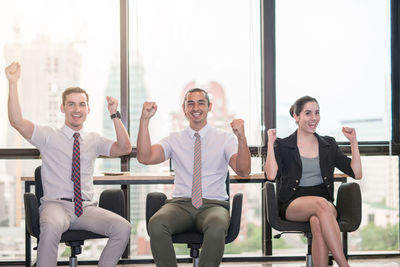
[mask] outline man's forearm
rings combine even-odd
[[[251,170],[251,157],[246,138],[242,138],[241,140],[238,140],[238,152],[236,160],[236,164],[238,172],[238,175],[242,176],[246,176],[250,174]]]
[[[116,134],[117,142],[118,147],[122,150],[120,151],[124,151],[127,152],[123,154],[128,154],[131,152],[132,148],[129,135],[121,120],[117,118],[115,119],[113,119],[114,126]]]
[[[145,163],[149,161],[151,157],[151,143],[149,131],[148,126],[149,128],[149,119],[140,119],[140,123],[139,128],[137,140],[137,160],[141,163]]]
[[[9,83],[9,88],[8,109],[8,114],[9,120],[11,125],[18,130],[21,126],[22,128],[23,118],[21,108],[19,100],[17,85],[16,81],[15,83]]]

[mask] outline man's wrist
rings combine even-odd
[[[121,119],[121,115],[119,111],[116,111],[116,113],[110,115],[111,120],[112,119],[117,118]]]

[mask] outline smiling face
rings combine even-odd
[[[88,114],[89,114],[90,110],[89,106],[87,102],[87,96],[83,93],[72,93],[67,95],[65,101],[61,106],[61,110],[65,115],[65,124],[72,129],[77,131],[82,128]]]
[[[204,127],[207,123],[207,117],[209,110],[211,112],[212,104],[208,102],[207,98],[205,97],[205,93],[200,91],[194,91],[196,92],[191,92],[187,94],[186,99],[182,107],[185,115],[189,121],[192,129],[197,131]]]
[[[294,114],[295,119],[298,124],[299,131],[301,131],[305,133],[311,133],[311,134],[315,133],[320,120],[320,112],[318,103],[313,101],[311,101],[304,104],[303,109],[299,114],[299,115]]]

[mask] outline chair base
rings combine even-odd
[[[72,267],[77,267],[78,265],[78,261],[76,256],[70,256],[69,261],[69,266]]]
[[[199,258],[193,258],[193,267],[198,267],[199,262]]]
[[[307,254],[306,257],[306,267],[313,267],[312,259],[312,255],[311,254]]]

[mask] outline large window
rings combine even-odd
[[[316,97],[320,104],[321,120],[318,130],[321,134],[330,135],[341,141],[347,141],[341,133],[341,126],[348,126],[356,128],[359,141],[382,141],[391,139],[391,116],[390,25],[390,0],[342,0],[338,1],[320,0],[278,0],[276,4],[276,64],[277,120],[278,136],[286,136],[296,128],[294,121],[289,114],[289,109],[296,99],[305,95]]]
[[[320,103],[321,121],[317,132],[322,135],[331,135],[339,141],[348,141],[341,132],[343,125],[356,128],[358,141],[391,141],[391,89],[390,40],[390,0],[342,0],[338,1],[318,0],[278,0],[276,4],[276,78],[277,128],[279,137],[284,137],[292,133],[297,127],[294,119],[289,116],[289,109],[296,99],[305,95],[314,96]],[[359,181],[363,198],[363,218],[360,228],[349,236],[349,251],[397,251],[399,247],[398,226],[399,222],[398,157],[389,155],[383,156],[362,156],[363,172],[363,180]],[[282,241],[273,243],[277,253],[290,253],[288,248],[303,247],[303,242],[291,242],[291,236]]]
[[[171,132],[181,130],[188,125],[182,110],[183,96],[187,90],[197,87],[207,90],[213,104],[213,110],[209,113],[208,122],[212,125],[231,132],[230,123],[233,118],[244,118],[246,133],[249,145],[261,146],[261,91],[260,2],[256,0],[224,1],[200,0],[179,1],[136,0],[129,2],[130,84],[130,129],[132,142],[136,142],[140,115],[144,101],[156,101],[159,110],[151,120],[150,131],[153,144]],[[241,243],[232,245],[227,251],[231,253],[250,252],[261,252],[261,228],[260,205],[260,194],[250,194],[258,185],[233,185],[232,189],[245,193],[245,211],[243,215],[243,233]],[[140,213],[147,191],[152,190],[167,192],[170,198],[172,190],[172,185],[162,185],[156,187],[152,186],[132,188],[131,203],[134,229],[137,233],[138,246],[144,244],[148,239],[144,224],[144,212]],[[169,162],[154,166],[144,166],[131,159],[131,172],[169,172]],[[140,255],[150,253],[148,247],[143,246],[131,251]],[[260,160],[254,160],[256,172],[261,172]],[[177,254],[188,255],[187,249],[178,248]]]
[[[119,1],[95,0],[86,1],[72,0],[51,1],[47,0],[21,0],[17,1],[0,1],[0,66],[1,70],[0,79],[1,88],[0,93],[0,148],[11,148],[32,147],[19,133],[9,125],[7,113],[8,85],[3,69],[13,60],[21,63],[22,71],[19,87],[21,104],[24,117],[38,124],[60,127],[65,121],[60,109],[62,91],[67,87],[78,86],[88,91],[91,111],[85,126],[88,131],[93,130],[112,137],[116,134],[103,131],[103,119],[106,106],[105,96],[107,88],[116,85],[118,90],[107,93],[119,98],[119,75],[111,75],[119,70]],[[40,165],[40,160],[0,160],[0,167],[0,252],[0,260],[24,259],[24,236],[23,183],[19,181],[20,176],[32,176],[36,166]],[[121,170],[117,159],[106,161],[97,161],[96,172],[100,172],[106,166],[115,166],[115,168],[107,168],[108,172]],[[98,252],[93,252],[92,258],[98,256]],[[64,250],[60,249],[61,255]]]
[[[214,106],[209,115],[209,124],[231,132],[229,122],[236,117],[244,119],[248,145],[259,148],[258,157],[252,157],[252,173],[262,173],[263,116],[276,112],[276,125],[279,137],[285,137],[296,129],[296,124],[289,114],[289,108],[299,96],[310,95],[318,98],[321,110],[321,122],[318,129],[319,134],[333,136],[339,141],[347,141],[341,133],[341,126],[356,127],[359,141],[391,141],[391,123],[390,0],[217,0],[126,0],[129,25],[128,54],[120,50],[120,4],[125,1],[95,0],[5,0],[0,2],[0,89],[0,148],[32,148],[10,125],[7,116],[8,83],[2,69],[12,61],[21,62],[20,98],[24,116],[35,123],[59,127],[64,123],[64,117],[60,110],[61,94],[66,87],[79,86],[88,91],[91,110],[85,125],[86,130],[98,132],[113,139],[116,135],[106,107],[105,95],[109,95],[119,98],[129,91],[130,132],[132,144],[135,148],[143,101],[156,101],[159,109],[149,125],[153,144],[174,131],[178,131],[187,126],[181,107],[184,94],[189,88],[198,87],[208,90]],[[398,157],[390,154],[371,157],[367,154],[362,157],[364,178],[360,182],[363,198],[363,219],[360,228],[349,236],[349,251],[399,251],[399,189]],[[0,160],[0,260],[22,260],[24,256],[24,216],[22,200],[23,188],[19,176],[31,176],[40,159],[21,160],[7,154],[10,158]],[[262,213],[260,184],[231,184],[231,195],[241,191],[244,195],[241,232],[236,241],[226,247],[225,254],[262,255]],[[130,255],[135,258],[151,258],[144,217],[144,201],[148,191],[164,191],[171,197],[173,185],[132,185],[130,189],[130,209],[132,230]],[[274,255],[304,255],[305,243],[298,235],[286,235],[282,240],[274,240]],[[152,166],[140,165],[135,158],[130,158],[130,171],[134,173],[170,173],[170,162]],[[121,158],[97,159],[95,173],[121,171]],[[81,259],[97,259],[105,240],[88,241]],[[262,66],[272,62],[276,72],[276,89],[272,80],[264,81],[269,87],[262,92]],[[272,25],[262,25],[262,7],[275,6],[275,30],[271,30]],[[275,51],[262,51],[262,41],[272,47],[269,39],[261,40],[262,32],[275,33]],[[121,88],[121,78],[126,71],[121,65],[121,57],[129,62],[129,88]],[[276,110],[262,104],[263,93],[266,97],[276,92]],[[176,246],[177,254],[187,256],[189,252],[182,246]],[[60,257],[67,255],[68,248],[60,246]],[[273,55],[265,63],[261,62],[264,55]],[[106,187],[96,185],[96,195]]]

